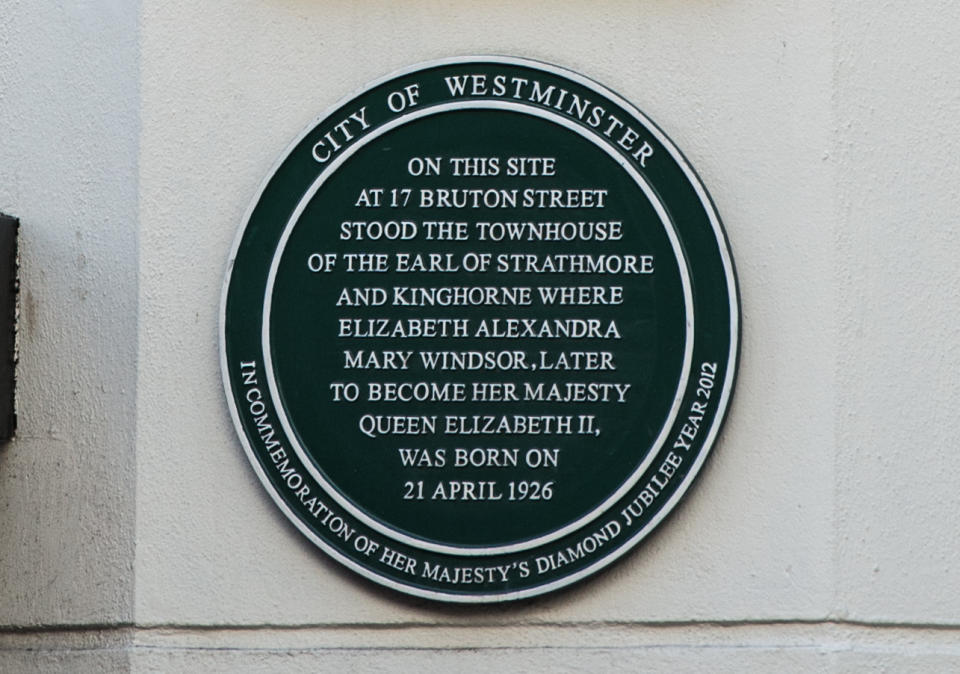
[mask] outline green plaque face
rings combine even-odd
[[[222,305],[222,368],[229,406],[247,455],[269,494],[302,533],[337,560],[376,582],[416,596],[463,602],[511,600],[552,591],[597,572],[630,550],[671,510],[693,481],[718,433],[732,393],[739,342],[739,312],[732,260],[717,213],[693,170],[667,137],[632,105],[593,81],[554,66],[513,58],[472,56],[416,66],[373,83],[317,120],[294,142],[256,196],[233,248]]]

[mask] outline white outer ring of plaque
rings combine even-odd
[[[409,595],[448,602],[469,603],[505,602],[533,597],[563,588],[602,570],[628,553],[670,513],[692,484],[713,446],[729,405],[739,358],[740,314],[736,279],[729,247],[715,208],[700,179],[680,151],[659,127],[634,105],[602,84],[573,71],[549,63],[515,57],[484,55],[465,55],[432,60],[412,65],[379,78],[341,99],[304,129],[274,162],[270,171],[262,180],[243,217],[243,225],[235,235],[221,291],[220,323],[219,327],[221,376],[228,407],[236,432],[250,464],[270,498],[293,525],[316,546],[351,570],[380,585]],[[272,178],[300,142],[335,110],[366,91],[398,77],[429,68],[472,62],[486,62],[533,68],[569,79],[601,93],[632,114],[657,139],[683,172],[698,197],[710,224],[718,249],[729,294],[730,341],[727,368],[715,416],[695,462],[674,493],[647,524],[624,543],[609,554],[577,572],[550,582],[520,590],[477,594],[467,594],[428,589],[401,582],[362,565],[316,534],[295,514],[272,484],[248,438],[234,398],[226,347],[226,310],[234,264],[252,214]]]
[[[604,513],[636,484],[662,448],[679,413],[689,378],[693,349],[694,320],[692,294],[687,264],[671,220],[660,201],[642,175],[618,152],[584,128],[553,112],[510,101],[469,100],[460,102],[442,103],[397,116],[358,140],[327,164],[301,198],[285,226],[274,253],[267,280],[262,320],[261,341],[265,372],[271,399],[279,421],[291,446],[310,474],[335,501],[352,515],[381,534],[416,548],[440,553],[470,556],[486,556],[524,551],[549,543],[581,528]],[[441,544],[406,534],[391,527],[356,506],[325,478],[299,442],[280,399],[273,366],[270,344],[270,317],[275,279],[287,242],[306,207],[327,179],[357,151],[377,138],[405,124],[430,115],[465,109],[506,110],[541,118],[564,127],[593,143],[611,157],[638,185],[656,212],[671,244],[682,283],[685,308],[685,344],[681,374],[668,416],[642,462],[628,478],[595,509],[560,528],[543,535],[507,545],[493,546],[461,546]]]

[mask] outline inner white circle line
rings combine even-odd
[[[553,112],[519,103],[485,100],[481,101],[461,101],[435,105],[399,116],[377,128],[344,150],[324,168],[303,196],[285,225],[272,260],[266,285],[261,336],[265,371],[271,398],[279,420],[290,444],[310,474],[334,500],[355,517],[382,534],[417,548],[441,553],[477,556],[511,553],[533,548],[560,538],[590,522],[604,512],[634,486],[660,450],[678,414],[689,377],[692,358],[694,322],[692,294],[688,270],[681,246],[665,209],[643,176],[617,151],[582,127]],[[571,130],[598,146],[614,159],[634,180],[657,212],[674,252],[682,282],[686,320],[685,346],[681,377],[668,417],[641,465],[602,503],[590,512],[565,526],[543,535],[508,545],[496,546],[461,546],[440,544],[403,533],[374,518],[356,506],[327,481],[299,442],[280,399],[272,361],[269,329],[273,290],[280,261],[292,231],[307,205],[329,176],[357,151],[369,142],[401,125],[429,115],[464,109],[488,109],[507,110],[542,118]]]

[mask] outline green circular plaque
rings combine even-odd
[[[662,131],[633,106],[602,86],[567,70],[514,57],[453,58],[416,66],[373,83],[317,120],[294,142],[260,188],[232,250],[222,303],[222,368],[229,406],[247,455],[272,498],[303,533],[338,561],[381,584],[415,595],[452,602],[500,601],[532,596],[568,585],[605,567],[637,544],[675,505],[697,474],[720,428],[732,392],[739,344],[739,311],[733,265],[719,217],[691,167]]]

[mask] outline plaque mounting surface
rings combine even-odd
[[[546,64],[508,57],[464,57],[421,64],[373,83],[316,120],[290,147],[255,197],[232,251],[222,302],[221,358],[228,403],[246,453],[269,494],[300,531],[337,560],[381,584],[418,596],[464,602],[513,600],[560,588],[598,571],[635,546],[668,513],[693,481],[719,430],[732,392],[739,341],[739,310],[732,262],[720,221],[707,193],[679,151],[643,114],[609,90],[575,73]]]

